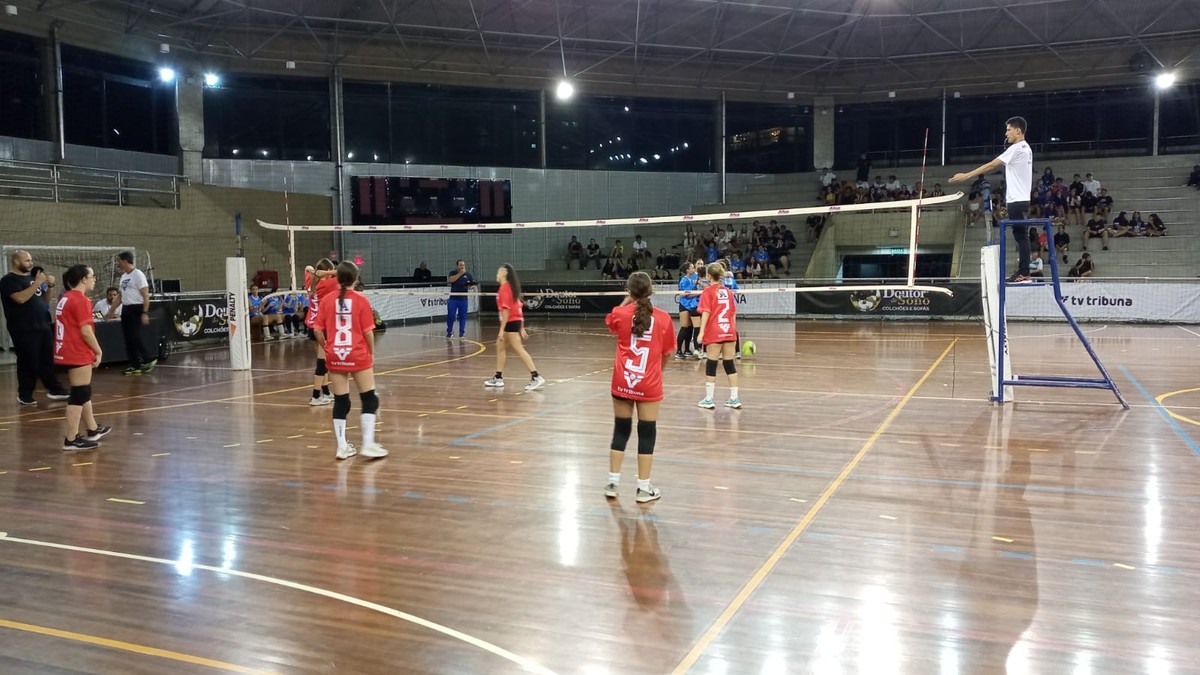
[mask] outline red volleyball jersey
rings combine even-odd
[[[499,313],[508,308],[509,312],[508,322],[523,320],[523,303],[515,299],[510,285],[504,282],[501,286],[497,294],[497,306]]]
[[[621,398],[646,401],[659,401],[663,399],[662,376],[662,358],[672,353],[676,346],[673,320],[663,309],[653,309],[651,325],[641,337],[632,334],[632,323],[637,308],[635,303],[614,308],[606,317],[606,323],[610,332],[617,336],[617,346],[615,364],[611,387],[612,394]]]
[[[709,313],[704,332],[701,337],[703,344],[713,344],[736,341],[736,303],[731,290],[722,284],[712,284],[702,292],[699,303],[700,314]]]
[[[369,302],[365,296],[353,290],[347,290],[343,300],[339,301],[337,293],[325,296],[321,302],[315,328],[323,331],[326,340],[324,348],[328,369],[341,372],[357,372],[369,369],[373,366],[372,352],[368,349],[366,334],[373,332],[375,326],[373,313]]]
[[[54,362],[59,365],[74,367],[89,365],[94,361],[94,351],[83,341],[82,330],[83,325],[95,326],[89,300],[81,291],[71,290],[63,294],[57,305],[55,315],[55,325],[56,335],[54,357]]]
[[[320,302],[325,296],[332,292],[336,293],[340,289],[335,277],[327,277],[318,281],[315,291],[309,294],[309,309],[304,321],[307,327],[312,328],[316,327],[316,319],[319,312]]]

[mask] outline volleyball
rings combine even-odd
[[[756,344],[752,341],[747,341],[743,343],[742,351],[745,356],[750,356],[755,354],[756,350]]]

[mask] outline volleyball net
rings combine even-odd
[[[537,285],[550,273],[579,268],[591,270],[579,280],[627,276],[631,271],[644,270],[663,283],[677,281],[679,268],[688,261],[716,256],[730,261],[743,279],[741,293],[751,295],[810,293],[834,291],[853,293],[907,291],[951,295],[949,287],[917,283],[917,258],[922,210],[943,208],[962,198],[962,192],[949,195],[900,201],[808,207],[796,207],[674,215],[481,224],[437,223],[382,225],[310,225],[257,222],[263,229],[287,232],[290,242],[305,235],[340,233],[343,257],[360,265],[364,282],[376,288],[374,294],[446,299],[452,295],[444,282],[458,260],[463,259],[477,282],[490,283],[498,266],[509,263],[522,275],[525,296],[562,296],[561,290],[538,290]],[[875,214],[876,231],[882,222],[885,234],[871,245],[894,252],[901,249],[906,257],[905,274],[891,279],[816,285],[771,282],[784,278],[795,280],[805,275],[797,259],[815,249],[822,229],[834,225],[842,214]],[[297,260],[292,245],[287,276],[302,281],[304,267],[317,261]],[[624,290],[597,289],[571,292],[574,297],[624,296]],[[389,288],[385,286],[419,281],[420,269],[428,270],[431,287]],[[572,237],[580,244],[577,257],[567,250]]]

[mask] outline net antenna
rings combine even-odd
[[[945,196],[886,202],[808,207],[792,207],[742,211],[660,216],[646,216],[621,218],[473,224],[449,223],[379,225],[293,225],[288,222],[281,224],[257,220],[260,227],[272,231],[301,232],[345,232],[378,233],[394,232],[437,233],[474,231],[557,229],[569,231],[600,227],[704,223],[740,220],[764,219],[872,211],[908,210],[910,214],[910,268],[906,284],[841,284],[826,286],[804,286],[786,289],[772,288],[761,289],[745,288],[739,293],[757,293],[780,292],[803,293],[828,291],[913,290],[952,295],[951,289],[938,286],[916,286],[913,265],[915,260],[916,234],[919,210],[923,205],[949,204],[963,198],[962,191]],[[388,291],[405,295],[447,297],[447,292],[435,289],[423,291]],[[294,278],[297,267],[294,248],[289,245],[289,264]],[[624,291],[590,293],[586,295],[625,295]],[[524,295],[539,295],[527,291]]]
[[[928,148],[929,128],[927,127],[925,132],[919,188],[916,205],[912,210],[912,217],[910,231],[909,260],[907,283],[909,287],[915,286],[915,278],[917,247],[918,246],[922,207],[926,188],[925,184],[926,178],[926,164]]]

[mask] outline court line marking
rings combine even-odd
[[[1200,337],[1200,333],[1197,333],[1189,329],[1182,326],[1177,326],[1177,327],[1186,332],[1196,337]]]
[[[1189,388],[1166,393],[1160,395],[1155,397],[1155,401],[1166,410],[1168,414],[1178,420],[1198,426],[1200,426],[1200,422],[1188,417],[1176,413],[1163,404],[1164,400],[1176,395],[1197,392],[1200,388]]]
[[[859,464],[915,394],[956,346],[959,338],[954,338],[939,356],[896,405],[858,452],[845,466],[839,475],[834,478],[802,519],[798,522],[760,568],[756,571],[722,613],[718,617],[682,660],[672,671],[673,675],[679,675],[690,670],[711,644],[719,635],[779,562]]]
[[[167,650],[101,637],[1,619],[0,627],[68,640],[187,663],[235,673],[262,674],[275,672],[246,667],[178,652]]]
[[[1120,369],[1124,374],[1135,386],[1144,397],[1156,408],[1160,415],[1193,452],[1198,457],[1200,457],[1200,446],[1186,432],[1163,405],[1151,396],[1150,394],[1143,386],[1130,372],[1124,365],[1119,365]]]
[[[522,657],[491,643],[435,622],[390,607],[337,592],[284,579],[239,570],[193,563],[193,569],[258,581],[336,600],[399,619],[433,631],[476,647],[520,666],[527,671],[547,675],[558,675],[532,660]],[[53,542],[13,537],[7,533],[0,532],[0,543],[7,542],[75,552],[171,566],[177,566],[179,561],[127,553],[118,551],[77,546]]]

